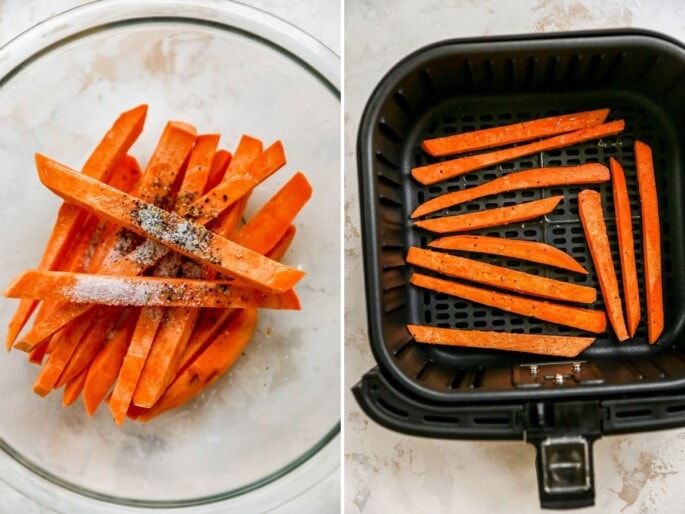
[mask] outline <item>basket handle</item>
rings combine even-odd
[[[526,440],[536,447],[536,467],[541,508],[548,509],[569,509],[586,507],[594,505],[595,494],[593,464],[593,444],[601,435],[599,406],[597,402],[589,401],[551,403],[539,402],[528,406],[526,425]]]

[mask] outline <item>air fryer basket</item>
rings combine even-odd
[[[369,100],[360,127],[358,147],[367,302],[371,344],[378,368],[368,373],[354,389],[361,406],[377,421],[396,430],[433,437],[526,439],[537,445],[540,494],[543,506],[565,508],[593,503],[591,442],[602,434],[685,425],[685,382],[685,239],[685,206],[682,181],[685,135],[685,49],[682,44],[653,33],[628,30],[447,41],[419,50],[399,63],[385,76]],[[575,361],[493,351],[416,344],[404,327],[409,323],[455,328],[503,330],[522,333],[577,334],[581,332],[409,286],[412,269],[403,262],[409,246],[425,247],[435,236],[412,227],[409,215],[417,205],[437,195],[475,185],[513,171],[544,166],[574,165],[617,158],[625,168],[634,222],[638,275],[642,277],[641,229],[633,147],[635,139],[646,141],[654,150],[661,223],[666,327],[656,345],[647,344],[644,318],[634,339],[618,344],[610,329]],[[419,149],[422,139],[558,114],[610,107],[610,119],[625,119],[627,128],[621,135],[522,158],[431,186],[421,186],[409,176],[412,167],[437,161]],[[598,287],[577,211],[578,186],[512,192],[452,207],[450,213],[497,207],[559,194],[566,196],[558,208],[544,219],[477,232],[549,243],[570,253],[591,271],[586,277],[505,258],[487,258],[494,264]],[[615,260],[618,264],[611,184],[593,187],[601,193]],[[601,297],[591,308],[603,308]]]

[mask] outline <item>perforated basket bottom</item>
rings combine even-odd
[[[471,97],[457,99],[440,104],[428,112],[417,125],[406,145],[404,168],[404,191],[406,248],[413,246],[427,247],[429,241],[442,236],[411,227],[409,215],[416,206],[439,195],[472,187],[511,172],[539,167],[576,165],[598,162],[608,166],[610,157],[616,158],[624,167],[630,198],[642,309],[645,305],[640,212],[633,144],[637,138],[652,146],[655,160],[662,235],[664,284],[672,283],[672,265],[669,246],[670,232],[666,175],[666,149],[670,146],[665,132],[660,129],[660,110],[637,98],[619,94],[587,99],[577,95],[535,95],[534,102],[527,96],[499,98]],[[627,129],[619,135],[538,154],[477,171],[431,186],[421,186],[407,175],[411,168],[451,158],[434,159],[420,149],[420,142],[425,139],[550,116],[603,107],[612,109],[608,120],[625,119]],[[527,262],[482,254],[459,254],[483,261],[538,275],[595,287],[598,291],[598,300],[588,308],[604,309],[596,276],[578,214],[577,195],[583,186],[535,189],[505,193],[462,204],[430,216],[451,215],[505,206],[561,194],[565,197],[553,212],[541,219],[479,231],[473,233],[548,243],[572,255],[591,273],[585,275]],[[578,330],[517,315],[431,291],[409,287],[409,322],[448,328],[496,330],[518,333],[579,335],[584,333]],[[622,288],[611,182],[587,187],[600,191],[619,282]],[[475,357],[480,364],[484,364],[483,357],[494,352],[438,347],[423,347],[445,365],[451,360],[463,364]],[[652,351],[646,342],[646,328],[644,314],[634,340],[620,344],[622,352],[636,356]],[[616,341],[610,328],[583,355],[593,357],[615,353]],[[676,303],[672,288],[665,287],[665,309],[667,320]],[[409,266],[407,278],[413,269]]]

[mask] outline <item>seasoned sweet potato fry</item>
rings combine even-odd
[[[619,289],[601,204],[601,197],[598,192],[591,190],[583,190],[578,195],[579,213],[597,275],[608,316],[617,338],[621,341],[629,338],[625,323]]]
[[[606,317],[603,311],[594,310],[547,302],[484,289],[415,273],[413,273],[410,280],[414,285],[462,298],[467,300],[523,315],[562,325],[568,326],[594,333],[603,333],[606,329]]]
[[[490,209],[452,216],[429,219],[415,222],[415,226],[432,232],[441,233],[461,232],[515,223],[532,219],[548,214],[553,211],[563,198],[563,196],[554,196],[548,198],[517,204],[512,206]]]
[[[560,336],[537,334],[523,334],[488,331],[451,329],[414,325],[406,325],[409,331],[416,342],[474,348],[502,350],[563,357],[575,357],[594,342],[596,338],[588,337]]]
[[[407,263],[441,273],[452,277],[470,281],[498,288],[558,301],[573,302],[591,304],[596,300],[597,294],[594,288],[552,279],[478,261],[448,254],[411,247],[406,258]]]
[[[128,277],[52,271],[26,270],[19,275],[5,291],[5,296],[12,298],[35,298],[53,301],[121,306],[205,307],[222,308],[256,308],[299,309],[299,304],[295,292],[291,289],[281,293],[266,292],[236,281],[212,281],[180,278],[146,277],[139,276]]]
[[[629,200],[625,177],[622,166],[612,157],[610,163],[612,178],[613,193],[622,277],[628,335],[634,337],[641,315],[639,292],[634,246],[633,230]]]
[[[432,199],[422,204],[412,213],[411,218],[417,218],[465,202],[500,193],[525,189],[567,185],[588,184],[596,184],[606,182],[610,179],[609,169],[597,162],[578,166],[551,168],[541,168],[511,173],[472,188],[445,194]]]
[[[282,292],[290,289],[304,276],[303,272],[275,262],[257,253],[240,246],[212,233],[199,224],[190,222],[173,213],[137,199],[97,181],[84,177],[64,166],[37,154],[36,158],[41,180],[49,189],[69,201],[82,206],[145,237],[153,239],[180,253],[229,276],[235,277],[259,288],[273,292]]]
[[[226,372],[240,355],[250,339],[255,328],[257,319],[257,311],[250,309],[246,309],[239,312],[227,325],[223,331],[190,365],[169,387],[155,404],[137,419],[142,422],[146,422],[167,411],[183,404],[209,386],[216,382],[221,375]]]
[[[624,130],[625,125],[623,120],[619,120],[571,132],[528,144],[490,152],[463,157],[415,168],[412,171],[412,176],[423,185],[430,185],[479,169],[509,161],[539,152],[562,148],[583,142],[618,134]]]
[[[429,247],[489,254],[514,258],[555,267],[584,274],[588,274],[587,270],[577,261],[565,252],[547,244],[538,242],[477,235],[457,235],[443,237],[430,242]]]
[[[491,128],[467,132],[423,141],[421,147],[428,153],[434,156],[440,156],[475,151],[528,141],[535,139],[569,132],[602,124],[606,119],[609,113],[609,109],[596,110],[543,118]]]
[[[114,171],[142,131],[147,113],[147,105],[142,105],[121,114],[110,129],[106,134],[83,166],[82,173],[95,179],[107,182]],[[57,269],[77,234],[87,214],[84,210],[71,204],[65,203],[60,208],[57,219],[38,268],[48,270]],[[31,300],[21,301],[9,325],[6,342],[8,351],[31,315],[37,304]]]
[[[635,152],[639,193],[640,193],[642,226],[643,234],[643,252],[647,309],[648,340],[652,344],[656,342],[663,331],[664,324],[663,287],[662,281],[660,224],[656,183],[651,148],[646,144],[640,141],[635,141]]]

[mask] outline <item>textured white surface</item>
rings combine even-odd
[[[522,442],[474,442],[421,439],[393,433],[372,422],[361,412],[349,390],[374,363],[369,349],[364,302],[355,152],[358,124],[365,102],[384,73],[402,57],[426,44],[446,38],[629,26],[653,29],[685,41],[685,5],[680,0],[611,2],[590,0],[436,0],[381,2],[369,0],[347,0],[345,7],[345,171],[346,188],[345,211],[345,321],[346,327],[345,350],[345,511],[351,513],[447,513],[451,512],[496,513],[530,513],[539,511],[534,464],[534,448]],[[580,512],[640,514],[685,512],[685,430],[672,430],[602,439],[595,444],[596,506]]]
[[[275,14],[315,36],[337,53],[340,53],[339,3],[334,0],[319,1],[311,0],[303,0],[286,4],[273,0],[254,0],[246,3]],[[83,0],[67,0],[20,2],[12,0],[0,1],[0,45],[35,24],[57,13],[85,3]],[[338,470],[306,493],[275,511],[281,514],[300,512],[321,512],[326,513],[339,512],[340,484],[340,471]],[[38,505],[12,490],[0,481],[0,513],[45,513],[54,511],[44,506]]]

